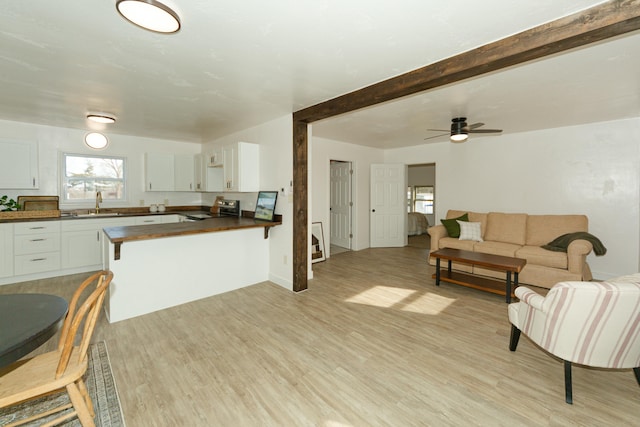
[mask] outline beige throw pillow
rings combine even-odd
[[[470,240],[480,242],[484,241],[481,236],[481,222],[471,222],[457,221],[460,226],[460,235],[459,240]]]

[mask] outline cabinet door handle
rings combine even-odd
[[[100,241],[100,233],[101,232],[97,231],[96,232],[97,241]]]
[[[32,262],[40,261],[44,261],[47,259],[45,258],[38,258],[34,259],[29,260]]]
[[[143,220],[143,222],[150,223],[154,222],[154,220]]]
[[[35,177],[32,178],[33,185],[34,189],[36,186],[36,181]]]
[[[48,239],[40,238],[38,239],[32,239],[29,241],[33,242],[44,241]]]
[[[152,190],[152,183],[149,183],[149,189]]]
[[[45,227],[43,226],[38,226],[36,227],[31,227],[28,229],[32,230],[45,229]]]

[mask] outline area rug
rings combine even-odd
[[[125,427],[124,420],[105,342],[101,342],[90,345],[88,353],[88,368],[84,379],[96,413],[94,420],[96,427]],[[46,411],[47,409],[70,403],[67,393],[63,392],[38,399],[26,402],[11,408],[0,410],[0,427],[14,421],[27,418],[31,415]],[[46,421],[56,417],[59,413],[52,416],[43,418],[23,425],[33,427],[41,425]],[[75,416],[72,420],[57,425],[67,427],[81,427],[79,420]]]

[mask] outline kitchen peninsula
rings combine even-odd
[[[105,243],[106,267],[115,273],[105,304],[108,319],[112,323],[222,293],[268,280],[269,264],[269,250],[268,235],[270,228],[282,224],[280,215],[272,222],[254,220],[245,212],[243,217],[214,218],[193,222],[116,227],[105,227]]]

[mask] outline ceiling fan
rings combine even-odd
[[[459,117],[454,119],[453,117],[450,131],[442,129],[426,129],[430,131],[447,132],[445,133],[430,137],[424,138],[426,140],[440,137],[449,134],[451,142],[464,142],[468,137],[468,133],[501,133],[503,129],[476,129],[484,125],[484,123],[476,123],[469,125],[467,125],[465,117]]]

